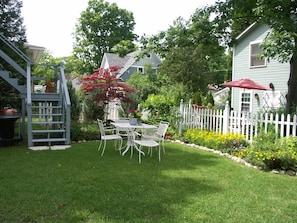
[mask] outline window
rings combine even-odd
[[[144,74],[144,71],[143,67],[138,67],[137,70],[139,72],[142,74]]]
[[[243,92],[242,91],[241,96],[240,111],[243,112],[250,112],[251,110],[251,93],[247,92]]]
[[[250,67],[261,67],[266,66],[266,60],[264,59],[259,59],[259,54],[260,54],[262,50],[260,48],[260,43],[251,43],[250,46]]]

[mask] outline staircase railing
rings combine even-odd
[[[31,70],[33,65],[29,57],[13,44],[4,36],[0,32],[0,42],[3,42],[3,46],[9,50],[9,56],[13,51],[13,55],[18,57],[18,60],[24,61],[27,67],[23,68],[18,64],[15,60],[8,56],[8,52],[5,52],[0,49],[0,57],[2,58],[15,69],[15,70],[26,78],[26,94],[22,94],[22,135],[25,135],[25,115],[27,110],[28,129],[27,127],[28,132],[27,136],[28,142],[28,146],[33,146],[32,137],[33,139],[32,132],[32,123],[30,123],[32,119],[32,86],[31,88],[32,83]],[[71,116],[70,109],[71,111],[71,106],[68,89],[67,87],[67,83],[64,72],[64,66],[62,62],[58,65],[53,65],[55,69],[55,74],[58,70],[57,69],[60,65],[60,75],[58,76],[60,85],[59,86],[59,92],[58,92],[60,100],[64,109],[65,138],[66,138],[65,144],[70,144],[70,128]]]
[[[7,53],[9,52],[5,52],[0,49],[0,57],[2,58],[13,67],[16,71],[22,75],[27,78],[27,103],[31,103],[31,91],[30,93],[31,85],[31,80],[26,77],[31,77],[31,61],[29,57],[11,42],[1,33],[0,34],[0,40],[3,44],[3,46],[7,46],[9,49],[11,55],[11,52],[20,59],[26,63],[26,68],[23,68],[17,64]],[[25,134],[25,113],[26,109],[25,108],[26,104],[25,99],[26,98],[22,97],[22,125],[21,130],[23,137]]]
[[[70,144],[70,136],[71,112],[71,104],[68,90],[67,83],[64,72],[64,64],[62,63],[60,63],[60,88],[62,96],[64,99],[63,101],[65,109],[66,121],[65,119],[66,129],[70,131],[66,131],[66,144]]]
[[[24,53],[17,47],[13,44],[1,33],[0,34],[0,40],[7,46],[12,50],[13,50],[13,52],[25,61],[31,63],[31,62],[28,56]]]
[[[65,77],[64,69],[64,65],[65,64],[62,63],[54,65],[44,64],[36,64],[34,65],[46,66],[50,66],[54,68],[55,84],[55,88],[53,93],[52,96],[56,97],[56,95],[59,99],[59,102],[58,102],[62,109],[63,124],[65,131],[65,144],[70,144],[71,140],[70,136],[71,114],[71,104],[67,85],[67,81]],[[35,144],[32,142],[36,141],[36,138],[34,139],[33,135],[29,133],[33,131],[33,129],[32,125],[28,125],[28,146],[32,146]],[[32,119],[35,114],[35,116],[37,115],[32,112],[34,106],[32,104],[28,105],[28,120],[32,120]],[[49,144],[50,146],[51,142],[55,141],[55,139],[50,139]],[[47,95],[44,93],[36,93],[41,95],[42,96]],[[49,96],[46,97],[49,99]]]

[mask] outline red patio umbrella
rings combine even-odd
[[[267,87],[259,84],[250,79],[246,78],[241,78],[243,79],[240,79],[228,82],[221,84],[221,86],[229,87],[233,87],[249,89],[265,90],[269,90],[270,88]]]

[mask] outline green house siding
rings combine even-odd
[[[280,63],[275,60],[271,60],[268,62],[266,62],[266,66],[260,67],[250,68],[250,44],[259,41],[263,41],[269,31],[269,27],[265,25],[254,25],[250,30],[240,36],[237,43],[233,49],[233,61],[232,76],[232,80],[236,80],[242,78],[248,78],[253,80],[258,83],[268,87],[270,83],[274,83],[275,91],[280,91],[283,96],[287,93],[287,83],[289,76],[289,63]],[[236,88],[232,88],[232,98],[231,105],[235,111],[240,111],[240,98],[241,92],[250,92],[252,97],[251,98],[251,112],[255,113],[263,110],[263,105],[266,103],[263,99],[264,91],[258,90],[252,90]],[[254,95],[256,92],[259,96],[259,100],[255,99]]]

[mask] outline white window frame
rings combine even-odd
[[[260,44],[263,42],[261,41],[253,41],[255,42],[250,42],[249,47],[249,64],[250,68],[253,68],[266,67],[267,63],[267,60],[265,59],[261,59],[261,61],[258,57],[261,51],[260,46]],[[253,46],[256,46],[257,45],[259,46],[259,50],[257,51],[260,51],[256,53],[252,52]],[[259,62],[255,65],[253,65],[253,63],[255,60]]]
[[[239,96],[239,108],[240,112],[246,112],[250,113],[252,110],[252,93],[254,92],[245,90],[244,91],[240,91]],[[249,101],[244,101],[243,98],[244,100],[243,95],[245,94],[249,95]],[[248,107],[248,109],[243,109],[243,105],[244,103],[245,107]]]
[[[137,72],[141,72],[139,73],[144,74],[144,67],[138,66],[137,68]]]

